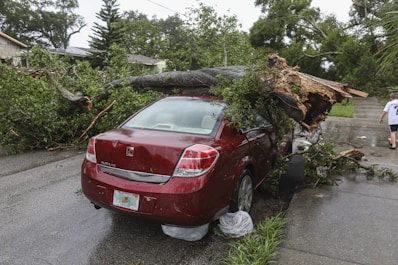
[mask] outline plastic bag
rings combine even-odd
[[[188,241],[195,241],[200,240],[207,234],[208,230],[209,224],[206,224],[201,226],[195,227],[185,227],[175,226],[165,225],[161,225],[163,233],[171,237]]]
[[[248,212],[242,211],[238,211],[234,213],[227,213],[219,218],[219,227],[222,231],[224,233],[233,237],[240,237],[252,232],[253,230],[253,223],[251,217]]]
[[[312,143],[304,139],[296,139],[294,143],[293,144],[293,153],[297,153],[299,154],[309,151],[307,150],[311,147]]]

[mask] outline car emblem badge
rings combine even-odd
[[[130,157],[134,157],[134,147],[127,147],[126,150],[126,156]]]

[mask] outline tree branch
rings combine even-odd
[[[113,106],[116,101],[117,100],[113,100],[113,102],[106,107],[106,108],[96,115],[96,116],[90,124],[86,129],[80,136],[79,139],[80,139],[88,132],[98,119],[100,117]]]

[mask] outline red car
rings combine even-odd
[[[117,128],[98,135],[90,139],[84,161],[81,168],[81,176],[82,190],[86,197],[98,208],[102,207],[158,222],[162,224],[193,227],[212,222],[229,211],[245,210],[250,211],[254,189],[259,186],[271,170],[276,156],[276,149],[272,143],[276,138],[273,126],[259,115],[255,123],[245,131],[238,130],[229,124],[224,115],[227,104],[223,101],[214,97],[191,96],[171,96],[157,101],[133,115]],[[291,139],[287,136],[279,145],[284,147],[283,152],[288,152],[291,148]]]

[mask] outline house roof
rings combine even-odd
[[[22,48],[26,48],[29,47],[25,44],[21,42],[2,32],[0,32],[0,37],[1,37],[8,40],[9,41]]]
[[[50,49],[50,52],[61,55],[70,55],[76,57],[80,57],[82,58],[90,56],[92,53],[94,51],[87,48],[73,47],[69,47],[65,49],[62,48]]]
[[[142,55],[129,54],[128,56],[128,60],[129,62],[140,63],[146,65],[155,65],[159,62],[164,60],[159,59],[155,59]]]
[[[93,53],[100,52],[99,50],[91,48],[73,47],[69,47],[65,49],[62,48],[50,49],[50,52],[55,54],[64,55],[70,55],[75,57],[79,57],[83,58],[91,56]],[[138,63],[150,66],[153,66],[160,62],[165,60],[159,59],[155,59],[142,55],[128,54],[127,56],[128,62],[133,63]]]

